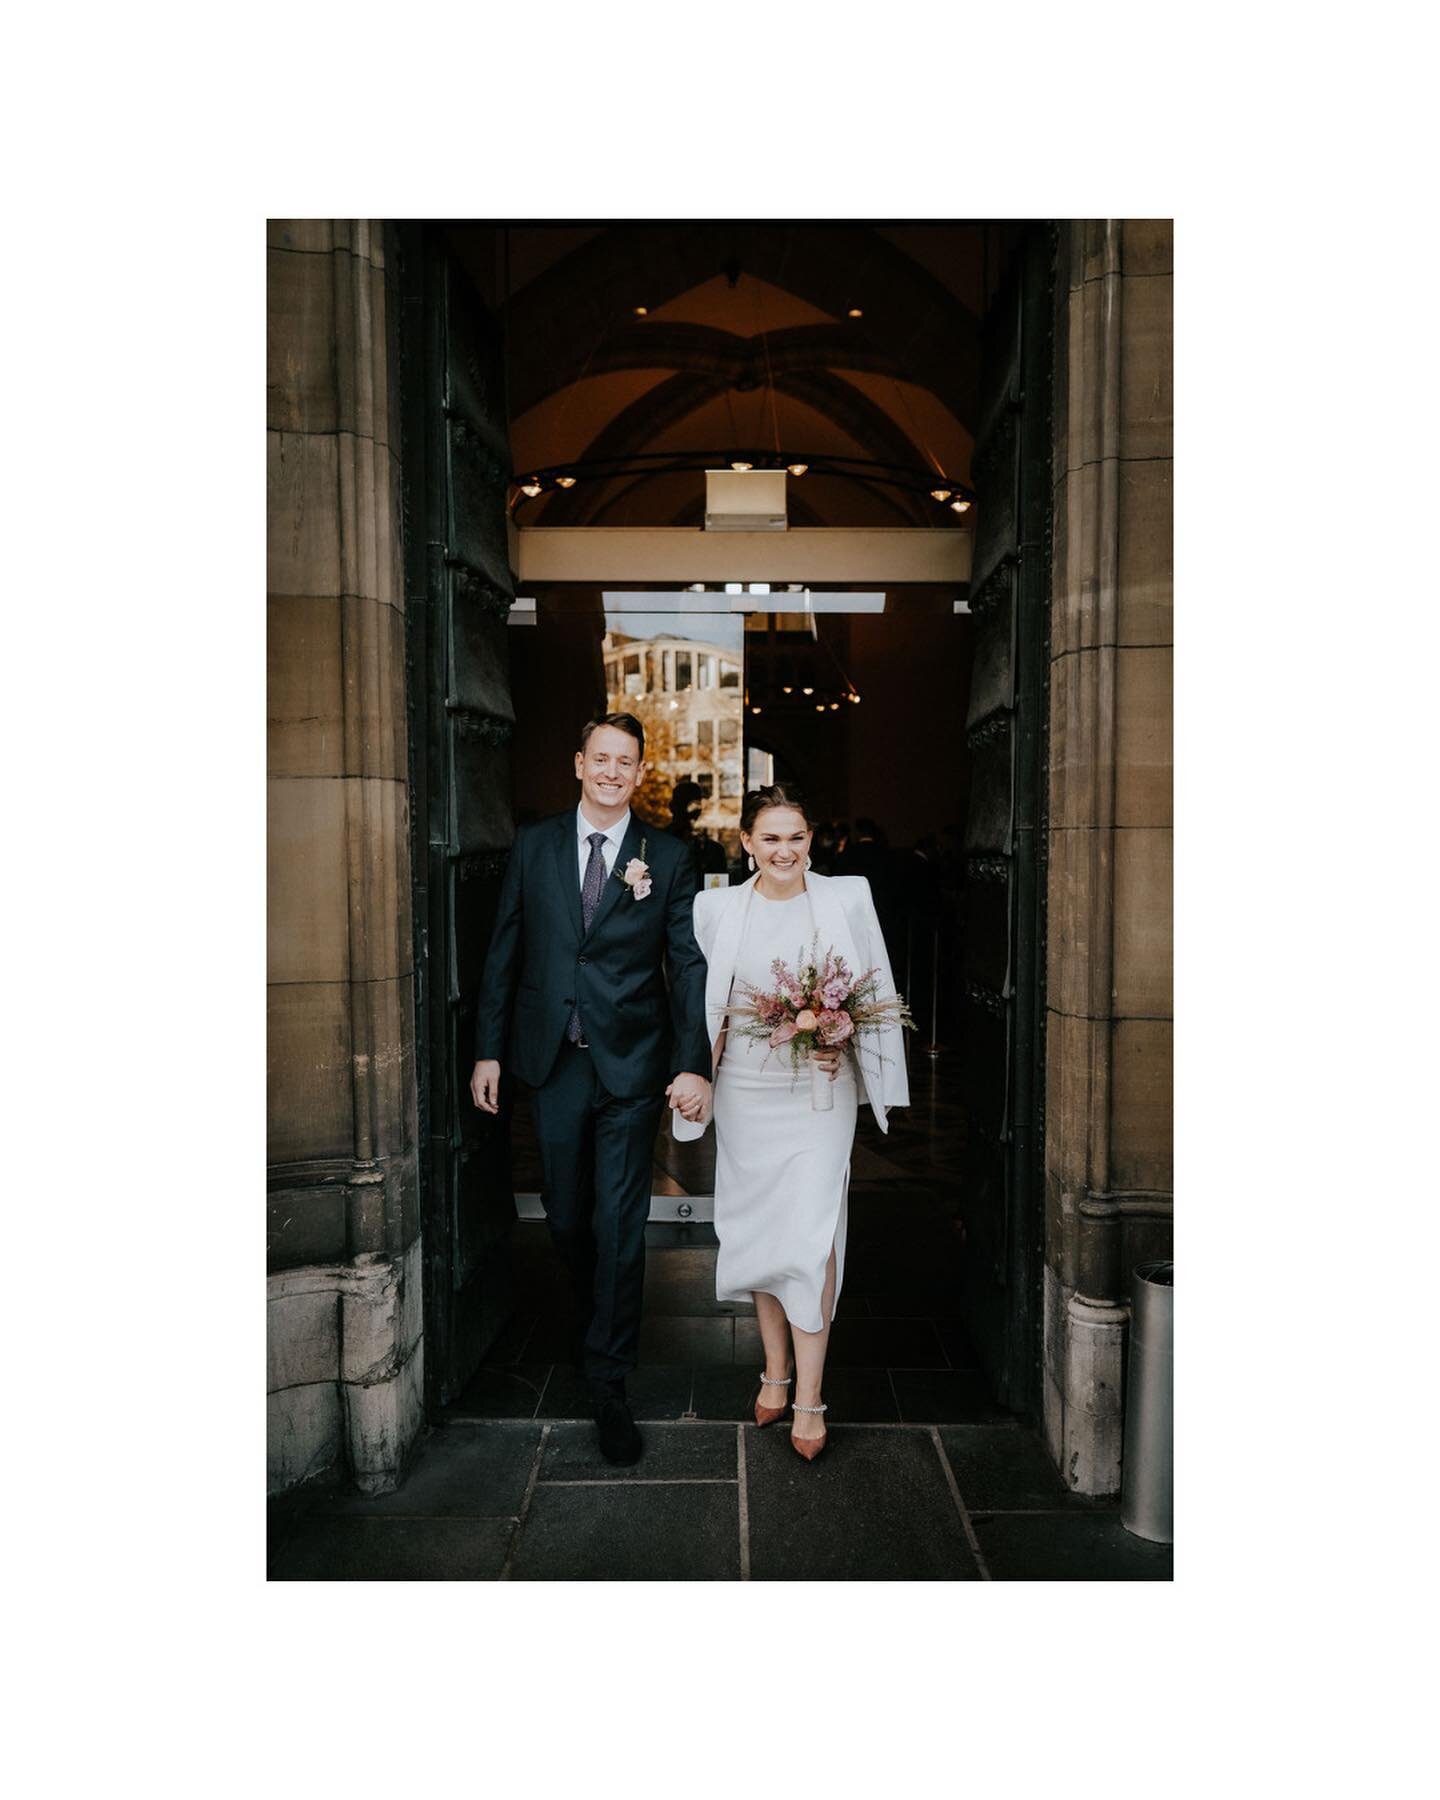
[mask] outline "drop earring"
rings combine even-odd
[[[753,853],[747,857],[749,871],[753,873],[756,869],[756,862]]]

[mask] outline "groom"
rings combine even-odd
[[[502,1065],[528,1086],[542,1164],[545,1209],[551,1236],[573,1279],[583,1336],[582,1366],[595,1404],[600,1450],[611,1463],[635,1463],[643,1447],[625,1398],[624,1378],[636,1362],[655,1131],[666,1100],[692,1121],[708,1116],[710,1047],[704,1012],[705,966],[691,927],[697,879],[685,845],[670,834],[644,827],[630,812],[630,799],[645,774],[643,729],[636,717],[618,712],[586,724],[575,759],[579,808],[518,830],[500,895],[479,996],[471,1093],[481,1111],[496,1113]]]

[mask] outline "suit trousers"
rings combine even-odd
[[[531,1095],[531,1109],[540,1151],[547,1222],[554,1243],[571,1276],[579,1318],[584,1325],[583,1373],[594,1388],[619,1384],[635,1365],[643,1298],[646,1229],[652,1188],[654,1141],[665,1095],[620,1098],[609,1093],[596,1073],[588,1050],[564,1041],[549,1079]]]

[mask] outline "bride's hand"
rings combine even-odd
[[[813,1060],[816,1066],[827,1073],[832,1082],[837,1078],[843,1052],[838,1046],[827,1049],[817,1048],[813,1053]]]

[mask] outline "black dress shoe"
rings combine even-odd
[[[599,1445],[602,1456],[613,1465],[633,1465],[642,1455],[643,1442],[624,1397],[611,1395],[596,1400],[596,1416]]]

